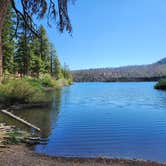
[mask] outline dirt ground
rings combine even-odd
[[[0,148],[0,166],[162,166],[166,165],[166,164],[162,164],[153,162],[143,161],[133,160],[113,159],[106,159],[102,158],[90,159],[72,158],[56,157],[51,157],[37,154],[32,151],[27,147],[24,145],[18,145],[16,146],[10,146],[7,148]]]

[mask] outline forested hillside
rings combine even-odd
[[[166,58],[163,58],[163,59],[155,63],[147,65],[131,66],[120,67],[114,68],[101,68],[95,69],[81,70],[73,71],[73,77],[75,82],[103,82],[130,81],[155,81],[160,79],[161,78],[165,78],[166,76]]]

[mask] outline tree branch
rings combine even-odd
[[[26,12],[24,4],[22,0],[21,1],[22,6],[23,8],[23,12],[25,13],[23,13],[18,9],[17,8],[15,4],[14,0],[11,0],[11,4],[17,16],[17,22],[16,31],[17,33],[17,29],[20,21],[20,17],[21,17],[28,29],[33,33],[38,36],[38,32],[37,31],[34,27],[35,27],[35,25],[32,20],[32,17]]]

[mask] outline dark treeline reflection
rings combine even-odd
[[[51,130],[51,126],[53,122],[56,123],[56,121],[58,114],[60,110],[61,96],[61,89],[58,89],[53,92],[53,95],[51,94],[53,98],[53,103],[48,106],[44,108],[31,108],[26,109],[18,110],[13,111],[14,114],[17,115],[22,118],[35,125],[41,129],[41,137],[43,138],[47,138],[50,134]],[[15,125],[20,128],[23,129],[29,130],[30,129],[26,127],[28,126],[23,125],[7,116],[2,114],[0,114],[0,123],[5,123],[13,125]]]
[[[52,110],[50,114],[51,124],[53,127],[55,123],[56,123],[60,109],[61,104],[61,100],[62,90],[60,89],[56,89],[53,101],[52,107],[51,111]]]

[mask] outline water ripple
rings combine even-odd
[[[50,155],[77,156],[85,157],[98,156],[136,158],[140,158],[148,160],[154,160],[166,162],[166,116],[166,92],[158,91],[153,89],[154,83],[78,83],[70,87],[67,87],[62,90],[61,103],[59,103],[59,112],[57,117],[51,121],[51,133],[49,136],[49,141],[47,145],[40,145],[36,146],[36,152],[45,153]]]

